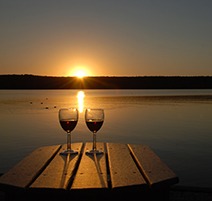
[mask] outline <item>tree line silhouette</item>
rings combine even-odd
[[[0,75],[0,89],[212,89],[212,76],[128,76],[102,76],[78,78],[76,77],[63,77],[43,76],[24,74],[22,75]]]

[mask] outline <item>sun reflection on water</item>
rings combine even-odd
[[[82,91],[78,91],[77,95],[78,103],[78,109],[80,113],[82,113],[84,108],[84,101],[85,93]]]

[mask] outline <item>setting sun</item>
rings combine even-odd
[[[86,68],[82,67],[77,67],[73,69],[72,70],[70,73],[71,76],[76,76],[74,77],[82,78],[89,75],[89,72]]]
[[[79,78],[84,78],[82,77],[86,76],[86,72],[83,70],[79,70],[75,72],[74,76],[78,77]]]

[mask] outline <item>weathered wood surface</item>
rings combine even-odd
[[[39,148],[34,151],[28,156],[26,157],[15,166],[8,172],[1,177],[0,180],[0,185],[7,185],[13,187],[27,188],[33,181],[36,177],[48,164],[52,159],[56,153],[57,153],[61,146],[59,145],[55,145],[57,146],[43,147]]]
[[[145,180],[141,174],[129,152],[127,145],[123,144],[108,143],[107,146],[108,153],[108,157],[110,173],[112,188],[122,187],[129,186],[127,187],[135,186],[140,185],[138,186],[143,186],[145,187],[147,185]]]
[[[30,186],[30,188],[40,188],[59,189],[57,188],[63,189],[67,189],[69,185],[70,179],[74,176],[74,172],[77,167],[77,163],[79,159],[80,154],[74,155],[69,155],[68,157],[60,155],[60,152],[66,149],[66,145],[63,145],[61,150],[58,152],[54,158],[35,181]],[[72,149],[76,150],[80,152],[81,152],[82,148],[82,143],[76,143],[72,145]]]
[[[104,151],[104,153],[100,155],[95,155],[95,157],[86,153],[86,151],[88,151],[92,149],[92,144],[90,143],[86,143],[84,151],[78,169],[76,173],[75,178],[71,187],[71,189],[81,189],[108,188],[107,178],[106,159],[106,155],[104,145],[103,143],[98,143],[98,149],[100,149]]]
[[[141,145],[132,145],[128,144],[129,148],[140,170],[143,174],[150,186],[155,187],[153,186],[166,185],[171,185],[178,182],[178,178],[174,172],[163,162],[161,160],[148,146],[144,145],[140,146]]]
[[[29,195],[33,194],[37,196],[39,193],[48,191],[50,195],[59,192],[80,200],[90,197],[93,201],[99,196],[103,196],[105,200],[110,195],[124,196],[130,191],[142,193],[143,197],[148,197],[150,193],[153,194],[167,194],[170,186],[178,183],[178,178],[174,172],[146,145],[125,144],[113,143],[106,143],[98,142],[96,147],[104,152],[102,155],[88,155],[86,151],[92,149],[92,142],[87,143],[73,143],[72,148],[79,151],[76,155],[63,156],[59,153],[66,148],[66,145],[59,145],[43,147],[37,149],[21,161],[9,171],[0,177],[0,190],[4,191],[8,194],[15,193],[17,189],[21,189]],[[151,189],[156,186],[160,191],[153,192]],[[150,200],[154,200],[150,195]]]

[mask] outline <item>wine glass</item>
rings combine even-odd
[[[102,154],[103,152],[99,150],[97,150],[96,143],[96,134],[98,130],[102,127],[104,120],[104,110],[102,109],[96,109],[88,108],[90,109],[86,109],[85,114],[85,118],[86,124],[88,128],[92,133],[93,131],[93,146],[92,150],[86,152],[89,154]]]
[[[71,132],[73,131],[77,124],[78,120],[78,110],[75,108],[63,108],[59,110],[59,121],[61,126],[67,133],[67,150],[64,151],[60,153],[62,155],[75,154],[79,153],[78,152],[71,149]]]

